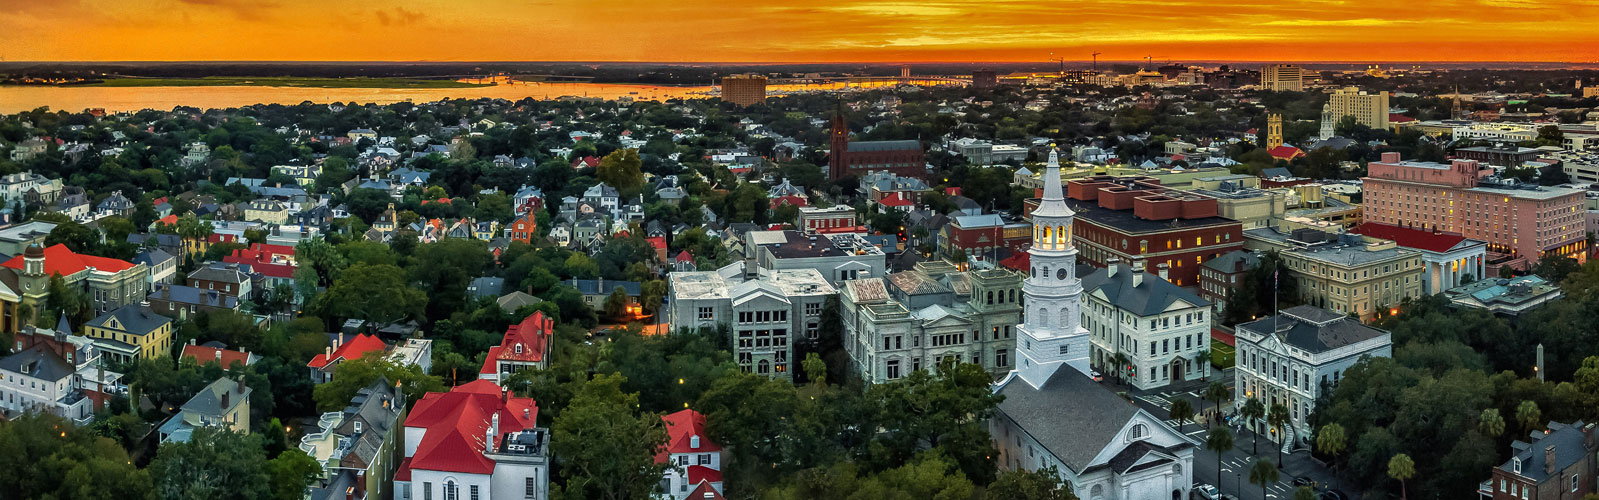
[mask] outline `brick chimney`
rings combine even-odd
[[[1555,472],[1555,449],[1554,445],[1548,445],[1545,449],[1545,471],[1546,475],[1554,476]]]

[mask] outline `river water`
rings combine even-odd
[[[658,100],[711,97],[714,86],[674,86],[585,83],[548,83],[516,82],[479,87],[418,89],[267,87],[261,86],[94,87],[90,86],[0,86],[0,113],[10,114],[46,106],[53,110],[76,112],[92,108],[103,108],[109,112],[134,111],[145,109],[169,110],[180,105],[202,108],[230,108],[269,103],[292,105],[307,101],[318,103],[368,103],[385,104],[407,101],[421,103],[450,98],[556,99],[565,96],[613,99],[627,97],[637,100]],[[786,93],[816,91],[844,91],[892,86],[900,82],[872,81],[868,82],[775,85],[768,86],[769,93]],[[934,81],[911,81],[923,85],[948,84]]]

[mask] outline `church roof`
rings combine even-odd
[[[1139,411],[1137,407],[1079,371],[1062,366],[1036,389],[1017,375],[1010,376],[997,391],[1006,398],[998,405],[998,410],[1075,472],[1082,473],[1096,456],[1116,439],[1122,429]]]

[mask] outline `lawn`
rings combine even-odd
[[[1235,363],[1235,349],[1232,347],[1218,340],[1212,339],[1210,353],[1212,365],[1218,369],[1225,369],[1233,367]]]
[[[86,86],[117,87],[171,87],[194,86],[257,86],[323,88],[460,88],[486,86],[491,84],[479,84],[443,79],[390,78],[374,78],[362,77],[340,78],[300,77],[202,77],[198,78],[112,78],[99,83],[90,84]]]

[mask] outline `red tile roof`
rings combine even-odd
[[[429,393],[416,403],[405,422],[405,428],[420,428],[425,432],[408,464],[402,462],[402,470],[408,477],[411,470],[425,470],[489,475],[494,471],[494,461],[484,455],[486,445],[485,440],[494,415],[500,415],[499,428],[493,431],[497,435],[534,428],[537,416],[537,405],[533,399],[508,397],[493,382],[481,379],[454,388],[447,393]]]
[[[1400,246],[1438,252],[1446,252],[1467,239],[1462,235],[1450,233],[1438,233],[1378,223],[1364,223],[1352,228],[1349,232],[1393,241]]]
[[[1415,121],[1417,120],[1415,118],[1395,113],[1389,113],[1389,121],[1395,123],[1403,123]]]
[[[1268,154],[1274,158],[1281,159],[1292,159],[1305,154],[1297,147],[1283,145],[1268,150]]]
[[[116,259],[74,253],[63,244],[57,244],[44,249],[44,270],[46,274],[59,274],[63,276],[68,276],[92,268],[96,270],[107,272],[119,272],[134,267],[132,263]],[[0,265],[10,268],[20,270],[24,268],[24,256],[18,255]]]
[[[679,453],[703,453],[716,452],[721,450],[720,446],[710,441],[705,430],[706,423],[704,415],[691,409],[685,409],[674,413],[662,416],[668,436],[668,443],[656,456],[656,463],[663,463],[668,459],[668,454]],[[693,436],[699,436],[699,447],[693,447]]]
[[[1019,251],[1014,253],[1009,257],[1000,261],[998,265],[1017,271],[1027,272],[1030,267],[1030,253]]]
[[[896,207],[909,206],[914,203],[910,200],[905,198],[902,193],[897,192],[878,200],[878,203],[890,207]]]
[[[693,262],[694,260],[693,256],[686,250],[682,250],[676,257],[675,260],[679,262]]]
[[[180,355],[180,359],[194,359],[200,365],[217,362],[225,369],[232,366],[236,362],[245,365],[249,365],[249,354],[243,352],[197,345],[185,345]]]
[[[307,365],[313,368],[324,369],[333,361],[358,359],[372,352],[384,352],[387,347],[383,341],[375,336],[367,334],[360,334],[344,343],[334,350],[331,359],[326,353],[317,355]]]
[[[540,362],[544,360],[553,334],[553,320],[547,317],[540,311],[527,316],[521,323],[509,326],[502,340],[501,345],[490,349],[481,373],[493,373],[496,361]],[[519,354],[517,346],[521,347]]]
[[[227,263],[246,264],[251,266],[251,271],[273,278],[292,279],[296,268],[294,261],[294,247],[289,246],[255,243],[246,249],[237,249],[230,255],[224,257],[223,262]]]

